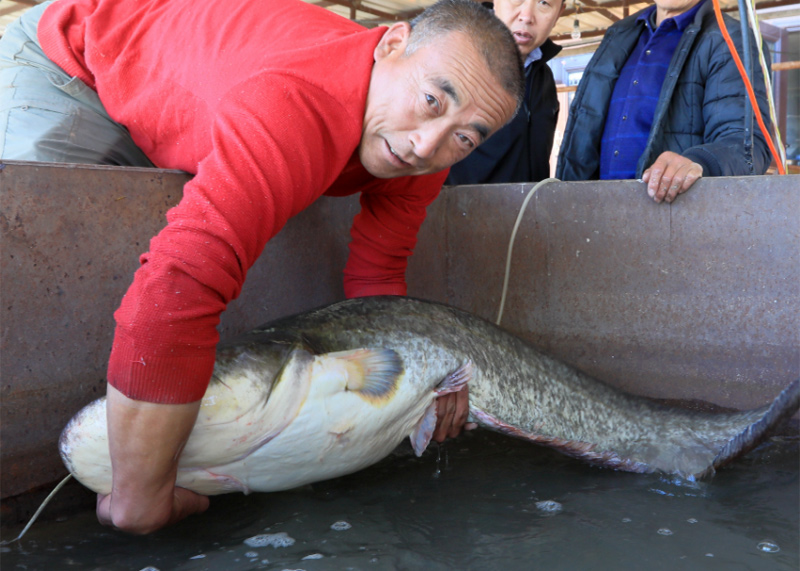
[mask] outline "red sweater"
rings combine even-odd
[[[447,172],[421,177],[375,179],[363,169],[357,157],[374,50],[386,28],[365,29],[326,10],[295,0],[218,0],[60,0],[46,9],[37,31],[44,53],[62,68],[96,90],[110,116],[128,128],[134,140],[158,167],[184,170],[196,175],[185,187],[181,202],[167,213],[167,226],[153,239],[115,316],[117,325],[107,381],[132,399],[181,404],[202,398],[213,369],[220,313],[240,292],[247,272],[268,242],[289,219],[323,195],[343,196],[360,192],[362,209],[353,224],[350,254],[345,271],[346,296],[405,294],[405,268],[428,204],[438,195]]]

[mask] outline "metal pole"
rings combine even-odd
[[[738,4],[742,39],[743,58],[746,74],[752,85],[753,81],[751,46],[748,21],[748,15],[745,0],[738,0]],[[745,102],[744,118],[745,126],[744,140],[746,157],[751,169],[753,168],[753,159],[752,155],[753,139],[753,126],[754,116],[752,106],[749,98],[745,92],[744,98]]]

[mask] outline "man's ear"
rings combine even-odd
[[[374,59],[376,62],[390,55],[402,55],[405,51],[411,32],[411,25],[407,22],[398,22],[389,27],[389,28],[379,42],[374,51]]]

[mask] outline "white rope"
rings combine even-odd
[[[36,520],[45,507],[60,489],[68,482],[72,475],[68,474],[50,493],[45,499],[29,521],[17,537],[11,540],[0,542],[0,545],[7,545],[21,539]]]
[[[759,60],[765,82],[770,117],[773,125],[775,136],[775,145],[780,157],[780,159],[785,171],[786,163],[785,149],[782,142],[776,114],[773,91],[769,72],[764,56],[762,44],[762,36],[760,30],[757,16],[753,7],[752,0],[744,0],[744,3],[747,8],[747,15],[756,41]]]
[[[500,325],[506,299],[510,273],[510,266],[514,243],[517,232],[523,217],[524,212],[528,203],[537,190],[546,183],[555,182],[561,182],[556,178],[548,178],[539,182],[529,191],[520,208],[510,239],[507,254],[504,278],[500,305],[496,324]]]

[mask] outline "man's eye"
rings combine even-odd
[[[427,104],[431,107],[433,107],[437,109],[439,108],[439,103],[437,99],[433,96],[429,94],[425,94],[425,99]]]
[[[458,135],[458,137],[461,143],[469,147],[469,148],[473,148],[475,146],[472,140],[468,137],[464,135]]]

